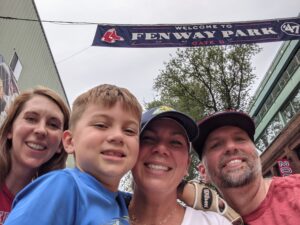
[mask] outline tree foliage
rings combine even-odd
[[[157,78],[155,79],[154,88],[159,94],[160,98],[147,104],[146,107],[152,106],[160,103],[171,106],[179,110],[187,113],[198,120],[207,114],[224,109],[236,109],[245,110],[250,99],[249,91],[254,81],[255,76],[251,62],[251,58],[261,50],[257,45],[231,45],[227,46],[217,46],[198,48],[194,48],[178,49],[175,56],[171,58],[169,62],[165,63],[165,69],[161,71]]]

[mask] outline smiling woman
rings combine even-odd
[[[198,129],[196,123],[188,116],[169,107],[165,106],[151,109],[145,112],[142,117],[142,126],[140,138],[140,150],[138,160],[132,172],[135,183],[133,196],[129,206],[130,225],[163,225],[170,224],[174,225],[219,224],[230,225],[228,220],[214,212],[206,212],[199,210],[195,210],[189,207],[184,207],[177,202],[177,189],[183,178],[187,173],[190,160],[191,141],[197,137],[198,133]]]
[[[14,101],[8,110],[8,114],[0,130],[0,224],[2,224],[10,212],[13,199],[18,192],[34,179],[50,171],[57,169],[61,169],[65,167],[67,155],[62,145],[62,134],[63,130],[67,129],[69,120],[69,109],[59,95],[52,90],[42,87],[37,88],[21,93]]]

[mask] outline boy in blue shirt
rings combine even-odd
[[[24,189],[15,197],[13,209],[6,221],[5,225],[35,225],[49,224],[62,225],[86,225],[129,224],[127,219],[128,211],[122,193],[118,192],[119,182],[123,175],[132,169],[137,159],[139,147],[139,132],[142,109],[136,98],[126,89],[111,85],[104,84],[91,89],[78,97],[74,102],[71,115],[69,129],[63,133],[63,143],[67,152],[75,155],[76,168],[52,172],[34,181]]]

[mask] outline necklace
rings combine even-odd
[[[145,223],[141,223],[139,219],[137,217],[132,211],[131,209],[131,212],[129,213],[130,223],[132,225],[162,225],[166,224],[169,220],[175,213],[177,210],[177,205],[176,205],[165,218],[156,224],[157,223],[148,223],[150,224]]]

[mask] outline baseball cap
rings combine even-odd
[[[184,129],[190,142],[192,142],[198,135],[198,128],[196,123],[191,117],[172,108],[167,106],[162,106],[158,107],[152,108],[147,111],[143,113],[142,117],[141,126],[141,133],[142,133],[150,122],[156,119],[161,118],[169,118],[173,119],[181,125]]]
[[[206,117],[198,122],[199,135],[197,139],[195,139],[193,143],[193,147],[198,154],[200,159],[202,158],[202,153],[205,142],[209,134],[216,129],[225,126],[234,126],[238,127],[246,132],[251,140],[254,142],[255,125],[254,122],[251,117],[247,114],[241,111],[233,110],[227,110],[225,111],[217,112]]]

